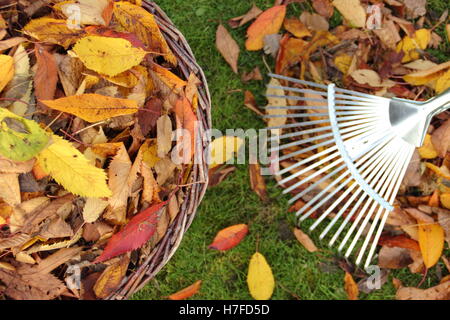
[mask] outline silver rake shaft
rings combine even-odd
[[[319,211],[320,215],[310,228],[311,231],[326,220],[328,223],[320,235],[321,239],[325,238],[336,225],[337,229],[329,241],[329,246],[333,245],[343,236],[338,248],[342,252],[346,247],[345,256],[349,258],[359,241],[365,236],[355,262],[359,265],[366,255],[365,268],[369,266],[374,256],[378,242],[389,214],[393,209],[393,204],[415,148],[422,144],[432,116],[450,107],[450,91],[425,103],[399,99],[389,99],[335,87],[335,84],[324,85],[274,74],[269,76],[291,84],[291,86],[268,86],[276,89],[280,89],[289,94],[267,96],[289,100],[293,105],[266,107],[271,113],[264,118],[287,118],[288,124],[268,128],[272,131],[271,143],[276,145],[269,150],[273,153],[282,153],[271,162],[282,164],[286,160],[289,164],[275,173],[281,177],[278,183],[286,189],[282,193],[294,193],[290,203],[305,199],[305,203],[296,213],[300,222]]]

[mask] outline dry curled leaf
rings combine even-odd
[[[308,235],[304,233],[301,229],[297,228],[294,229],[294,234],[299,243],[303,245],[304,248],[310,252],[314,252],[318,251],[318,249]]]

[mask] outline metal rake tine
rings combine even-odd
[[[293,78],[276,74],[270,73],[268,75],[273,78],[281,80],[285,80],[300,84],[305,85],[312,87],[324,89],[326,90],[328,86],[319,84],[316,83],[298,79]]]
[[[285,91],[289,91],[299,93],[306,93],[320,95],[327,97],[328,95],[326,91],[320,91],[308,89],[302,89],[293,87],[281,86],[268,85],[267,87],[273,89],[277,89]]]

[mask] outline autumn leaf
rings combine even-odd
[[[252,189],[258,196],[263,202],[267,202],[269,200],[268,198],[265,181],[261,174],[261,168],[259,164],[257,163],[250,163],[249,166],[250,184]]]
[[[133,46],[134,47],[138,48],[142,48],[143,50],[147,50],[144,44],[135,34],[127,32],[121,32],[115,31],[115,30],[108,27],[100,26],[88,26],[84,28],[84,30],[88,35],[94,35],[106,37],[117,38],[122,38],[129,41]]]
[[[366,13],[364,9],[361,4],[360,0],[334,0],[332,3],[335,8],[340,12],[349,23],[351,27],[361,28],[365,27],[366,21]]]
[[[107,9],[110,2],[109,0],[98,0],[94,1],[90,0],[73,0],[71,1],[66,1],[58,3],[54,6],[55,9],[63,12],[66,17],[70,19],[73,15],[73,9],[75,3],[79,13],[79,23],[85,25],[106,25],[107,23],[103,16],[104,11]]]
[[[244,238],[248,232],[248,226],[245,224],[237,224],[239,225],[234,225],[226,228],[218,232],[218,233],[214,239],[212,244],[209,245],[208,248],[217,250],[221,251],[225,251],[233,248],[239,244]]]
[[[28,35],[40,41],[43,41],[61,45],[65,48],[67,48],[74,44],[82,36],[83,32],[80,30],[73,29],[68,27],[67,20],[60,19],[55,19],[48,17],[41,18],[32,20],[24,27],[23,32]]]
[[[301,229],[297,228],[294,229],[294,234],[296,238],[303,246],[306,250],[310,252],[314,252],[318,251],[318,249],[308,235],[304,233]]]
[[[438,155],[438,151],[437,151],[432,143],[432,139],[431,135],[427,134],[425,137],[424,142],[422,146],[418,148],[418,151],[421,158],[426,159],[433,159],[437,157]]]
[[[312,3],[312,5],[315,11],[326,18],[331,18],[334,12],[334,9],[330,2],[330,0],[313,0]]]
[[[138,110],[138,106],[135,100],[114,98],[96,94],[82,94],[82,95],[66,97],[54,100],[40,100],[43,104],[52,109],[69,113],[89,122],[96,122],[108,119],[114,117],[136,113]]]
[[[416,49],[425,50],[430,42],[431,38],[431,34],[430,30],[426,29],[420,29],[415,32],[413,37],[405,36],[398,44],[396,50],[398,52],[404,52],[404,56],[402,60],[403,63],[411,61],[418,59],[420,55]]]
[[[437,93],[439,94],[450,88],[450,69],[437,79],[435,88],[436,92]]]
[[[9,159],[16,161],[28,161],[45,148],[49,140],[48,134],[35,122],[18,116],[4,108],[0,108],[0,142],[0,154]]]
[[[280,29],[282,25],[286,12],[286,5],[281,5],[279,6],[275,6],[267,10],[260,15],[258,17],[248,29],[247,34],[246,49],[249,51],[256,51],[262,49],[264,46],[264,37],[267,35],[276,34]]]
[[[450,300],[450,281],[448,281],[427,289],[422,289],[411,287],[403,287],[399,288],[396,294],[396,299],[399,300]]]
[[[196,146],[197,134],[196,129],[197,131],[196,124],[197,118],[188,99],[185,97],[178,100],[175,105],[174,112],[176,116],[177,128],[180,129],[184,129],[188,134],[184,134],[177,136],[177,144],[175,152],[179,152],[176,155],[182,159],[182,163],[188,164],[194,154]]]
[[[36,73],[34,78],[35,94],[38,99],[47,100],[53,100],[56,89],[58,80],[58,74],[56,61],[54,56],[44,49],[44,47],[36,43],[36,50],[37,68]]]
[[[0,92],[4,89],[7,84],[11,81],[14,75],[14,61],[12,57],[5,55],[0,54],[0,64],[2,67],[0,70]]]
[[[450,120],[447,120],[443,123],[442,123],[440,127],[434,131],[431,137],[431,141],[432,145],[436,151],[438,153],[439,157],[444,158],[447,152],[448,147],[450,144]]]
[[[133,47],[129,41],[121,38],[114,38],[98,36],[86,36],[78,41],[73,48],[73,51],[76,55],[84,64],[87,68],[108,76],[115,76],[130,69],[135,66],[140,64],[146,55],[147,52],[140,48]]]
[[[100,199],[101,198],[88,198],[83,209],[83,220],[87,223],[92,223],[98,220],[98,219],[101,215],[108,205],[108,201]]]
[[[178,292],[173,294],[168,297],[169,300],[183,300],[188,298],[192,296],[197,293],[200,289],[202,284],[202,280],[198,280],[193,284],[183,289]]]
[[[126,218],[128,199],[131,193],[132,184],[135,178],[131,176],[132,164],[130,158],[124,145],[122,144],[117,153],[114,157],[110,164],[108,172],[109,179],[108,184],[112,192],[112,195],[109,200],[109,207],[107,212],[104,216],[104,218],[111,221],[115,224],[123,224],[126,222]]]
[[[311,36],[311,34],[307,27],[298,19],[294,18],[289,18],[291,19],[285,19],[284,22],[284,28],[295,36],[295,37],[300,38]]]
[[[228,23],[233,28],[241,27],[242,26],[252,20],[258,17],[263,11],[260,9],[254,4],[253,4],[252,8],[244,15],[230,19]]]
[[[231,67],[234,73],[238,74],[238,62],[239,54],[240,50],[238,45],[232,37],[224,26],[220,24],[217,30],[216,35],[216,46],[224,58]]]
[[[437,65],[426,67],[423,69],[418,69],[418,71],[408,74],[403,77],[404,80],[413,85],[424,85],[430,83],[435,80],[437,80],[444,76],[446,70],[449,69],[450,71],[450,61]]]
[[[445,237],[443,228],[439,224],[435,223],[419,223],[418,227],[419,233],[419,243],[424,263],[427,268],[430,268],[435,265],[438,261],[442,253],[444,245],[444,241]]]
[[[177,59],[168,46],[166,41],[162,35],[154,17],[150,12],[140,7],[125,1],[114,2],[114,15],[124,30],[136,34],[139,39],[146,45],[148,51],[158,52],[162,54],[165,60],[176,66],[177,64]]]
[[[232,158],[234,154],[238,152],[244,142],[241,138],[232,136],[222,136],[212,141],[211,146],[211,156],[209,168],[213,168],[219,165],[228,162]]]
[[[382,246],[395,247],[409,249],[417,251],[420,251],[419,243],[416,241],[404,235],[400,235],[396,236],[382,236],[379,240],[378,244]]]
[[[108,242],[103,252],[95,261],[96,264],[110,259],[119,255],[136,249],[142,246],[152,237],[156,230],[157,223],[159,219],[158,213],[167,203],[167,201],[154,205],[134,216],[126,226],[120,231],[112,236],[112,237]]]
[[[250,261],[249,266],[247,278],[247,282],[250,293],[255,300],[267,300],[271,298],[275,285],[275,280],[271,269],[264,256],[260,253],[256,252],[252,257]]]
[[[346,272],[345,274],[344,281],[345,285],[344,286],[345,290],[347,293],[348,300],[358,300],[359,290],[357,285],[352,276],[349,272]]]
[[[278,107],[287,106],[287,102],[286,98],[278,97],[273,96],[285,96],[284,90],[279,88],[272,88],[275,87],[281,87],[281,83],[276,79],[272,78],[269,84],[269,86],[266,92],[266,96],[268,96],[268,103],[267,107]],[[279,117],[269,118],[267,126],[270,127],[276,127],[281,126],[285,124],[287,120],[287,118],[281,116]],[[266,113],[269,115],[280,115],[287,114],[287,109],[266,109]]]
[[[101,299],[105,299],[117,289],[121,283],[126,274],[130,260],[129,256],[125,254],[120,260],[113,264],[108,266],[97,280],[95,284],[93,289],[97,297]]]
[[[64,187],[68,191],[77,195],[89,197],[107,197],[111,196],[111,192],[106,183],[106,175],[104,171],[90,164],[88,160],[76,149],[67,141],[58,136],[54,135],[52,137],[53,143],[47,148],[40,152],[37,156],[37,161],[44,172],[52,176],[53,179]]]
[[[160,66],[156,64],[152,64],[152,69],[161,80],[171,89],[180,89],[186,86],[187,82],[186,81],[181,79],[169,70]]]

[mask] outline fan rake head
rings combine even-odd
[[[303,205],[296,213],[300,222],[313,215],[319,215],[309,230],[314,230],[321,222],[329,222],[320,235],[321,240],[337,228],[334,234],[330,236],[329,245],[334,245],[343,235],[338,248],[345,251],[346,258],[352,253],[359,239],[365,236],[356,260],[358,265],[367,252],[365,268],[371,263],[379,239],[388,215],[392,211],[395,198],[415,148],[413,144],[407,142],[402,138],[391,124],[389,116],[390,99],[338,88],[332,84],[328,86],[272,74],[273,78],[289,82],[289,86],[276,86],[271,88],[290,92],[284,96],[274,95],[268,97],[285,99],[293,105],[279,106],[268,106],[270,113],[266,118],[288,118],[287,124],[271,128],[272,152],[278,152],[279,156],[271,161],[280,163],[283,168],[276,173],[279,177],[279,184],[285,188],[284,193],[295,194],[289,202],[304,201]]]

